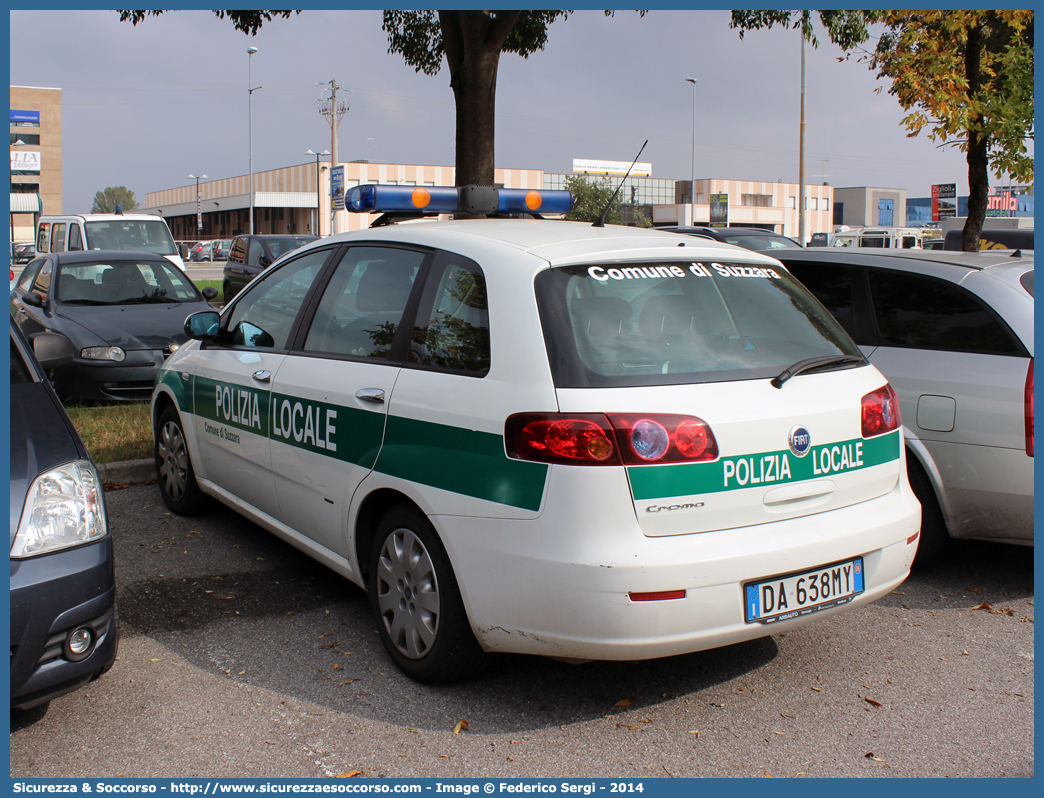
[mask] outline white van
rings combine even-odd
[[[920,228],[900,227],[867,227],[837,232],[832,236],[830,246],[837,247],[864,247],[906,249],[923,247],[923,232]]]
[[[164,256],[183,271],[185,266],[165,220],[161,217],[148,214],[108,213],[52,216],[41,216],[37,227],[36,248],[38,253],[86,250],[133,250],[150,252]]]

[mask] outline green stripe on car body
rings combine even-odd
[[[190,374],[186,381],[184,373],[170,369],[162,370],[157,376],[156,383],[165,385],[170,389],[179,408],[185,412],[192,413],[192,387],[193,379]]]
[[[862,438],[814,446],[805,457],[799,458],[788,450],[723,457],[713,462],[677,464],[658,466],[632,466],[627,468],[633,496],[636,501],[694,495],[744,489],[759,485],[781,485],[879,465],[899,458],[899,430],[871,439]]]
[[[505,453],[502,435],[471,430],[396,416],[389,416],[384,442],[375,470],[381,473],[452,492],[532,511],[540,509],[546,481],[547,465],[509,459]]]
[[[193,391],[196,416],[227,426],[257,434],[279,442],[420,484],[535,512],[542,504],[548,465],[509,459],[506,455],[502,435],[449,426],[291,396],[197,376]]]

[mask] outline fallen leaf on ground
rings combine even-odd
[[[617,728],[626,728],[630,730],[639,730],[643,727],[637,725],[633,725],[617,722],[616,724]]]
[[[463,730],[467,729],[469,724],[467,720],[461,718],[453,728],[453,734],[459,734]]]
[[[876,708],[880,707],[882,704],[875,700],[870,698],[864,697],[864,701],[870,704]]]
[[[621,707],[627,707],[631,705],[634,701],[634,697],[627,697],[615,703],[614,706]]]
[[[811,686],[811,689],[817,692],[821,692],[823,691],[819,688],[814,686]]]
[[[970,609],[975,610],[986,610],[988,611],[992,609],[988,603],[984,602]]]
[[[689,730],[688,733],[693,735],[698,738],[700,735],[700,731],[698,730]]]
[[[363,771],[357,770],[352,770],[345,773],[339,774],[334,778],[349,778],[361,775]]]

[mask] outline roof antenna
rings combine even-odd
[[[627,171],[599,218],[593,225],[595,227],[604,227],[606,218],[609,211],[619,192],[630,173],[648,142],[647,139],[640,149],[638,154]]]

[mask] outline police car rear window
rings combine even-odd
[[[787,270],[741,263],[680,261],[676,262],[609,264],[555,268],[538,274],[535,284],[545,342],[557,387],[599,387],[642,386],[770,378],[801,359],[834,355],[860,355],[858,349],[834,319]]]

